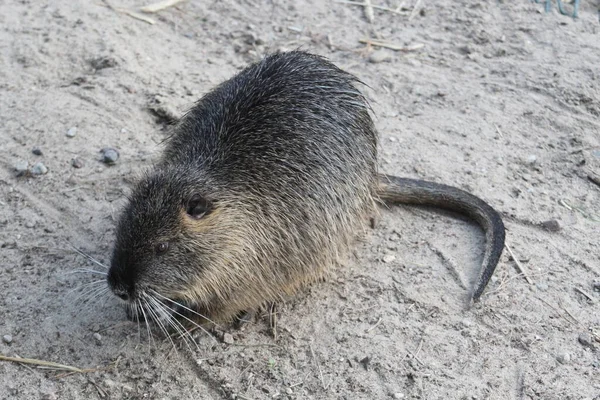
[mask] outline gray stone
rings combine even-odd
[[[223,338],[223,342],[227,344],[233,344],[234,342],[234,340],[233,336],[229,333],[224,333]]]
[[[102,161],[103,163],[111,165],[116,163],[116,162],[119,158],[119,153],[116,149],[112,148],[105,148],[101,150],[102,156]]]
[[[562,351],[558,353],[556,357],[557,361],[561,363],[562,364],[567,364],[571,361],[571,357],[569,353],[567,352]]]
[[[47,173],[48,171],[48,169],[43,163],[39,162],[33,166],[31,171],[33,175],[43,175]]]
[[[578,336],[578,340],[581,345],[592,348],[594,347],[593,340],[593,339],[590,333],[584,332]]]
[[[75,137],[77,132],[77,128],[76,127],[72,127],[70,128],[69,128],[66,134],[67,137],[71,138]]]
[[[25,174],[28,172],[29,164],[27,161],[23,160],[19,160],[15,165],[15,171],[17,172],[17,176],[20,176]]]
[[[73,167],[78,169],[83,167],[84,165],[83,161],[78,158],[74,158],[73,160],[72,158],[71,164]]]
[[[378,51],[373,52],[369,57],[368,61],[371,63],[379,63],[391,61],[392,57],[391,56],[388,52],[382,50],[378,50]]]
[[[12,343],[13,339],[14,338],[10,335],[4,335],[2,338],[4,342],[8,344]]]
[[[382,261],[385,263],[389,263],[393,262],[396,258],[393,254],[388,254],[383,256]]]

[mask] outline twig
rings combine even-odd
[[[577,287],[574,287],[574,290],[578,292],[587,298],[589,301],[594,302],[594,298],[589,294],[583,290]]]
[[[599,186],[600,188],[600,176],[590,171],[587,176],[588,180],[593,183]]]
[[[396,9],[393,9],[383,6],[374,5],[370,4],[371,8],[383,11],[392,13],[394,14],[405,15],[408,13],[406,12],[400,11],[400,8]],[[367,4],[355,1],[339,0],[337,0],[336,3],[343,4],[361,6],[366,8]]]
[[[519,271],[524,277],[528,283],[528,284],[532,285],[534,283],[533,282],[528,275],[525,268],[523,266],[517,258],[512,251],[512,250],[508,244],[504,244],[509,253],[511,257],[515,262],[516,265],[519,270]]]
[[[409,52],[418,50],[424,47],[424,44],[418,44],[412,45],[407,47],[392,43],[373,39],[366,38],[364,39],[360,39],[359,42],[364,44],[381,47],[390,49],[396,51],[400,51]]]
[[[499,127],[495,124],[493,124],[500,138],[503,138],[503,135]]]
[[[419,8],[420,4],[422,0],[417,0],[413,9],[410,15],[408,20],[411,21],[414,17]]]
[[[412,353],[411,351],[407,349],[407,352],[417,361],[423,366],[425,366],[425,364],[418,358],[418,354],[419,354],[422,347],[423,339],[421,338],[420,342],[416,351],[416,353]]]
[[[365,333],[368,333],[374,329],[382,322],[382,318],[379,318],[377,322],[372,326],[365,331]]]
[[[156,22],[152,19],[134,11],[122,8],[117,8],[114,10],[130,16],[134,18],[145,22],[152,25]]]
[[[141,8],[142,11],[148,13],[155,13],[162,10],[175,5],[185,0],[164,0],[154,3],[150,4]]]
[[[103,0],[104,5],[110,9],[116,12],[119,12],[130,16],[134,18],[148,23],[152,25],[156,22],[152,19],[134,11],[122,8],[116,8],[111,5],[107,0]]]
[[[372,0],[364,0],[364,6],[365,16],[366,18],[369,23],[373,23],[374,21],[374,14],[373,7],[371,1]]]
[[[78,373],[82,373],[88,371],[86,370],[71,366],[56,363],[42,360],[26,358],[11,357],[0,355],[0,361],[8,361],[18,363],[37,365],[37,366],[50,368],[58,370],[67,371]]]
[[[557,308],[553,306],[549,303],[540,297],[537,297],[537,298],[552,309],[562,318],[567,322],[570,324],[574,324],[574,321],[571,321],[566,318]],[[576,319],[575,322],[578,322]]]
[[[309,344],[310,351],[314,361],[317,366],[321,382],[324,389],[326,389],[322,372],[320,365],[317,359],[313,349],[312,344]]]

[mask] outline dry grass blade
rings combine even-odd
[[[142,11],[148,13],[155,13],[162,10],[175,5],[185,0],[164,0],[154,3],[150,4],[141,8]]]
[[[407,14],[407,12],[401,11],[401,7],[394,9],[388,8],[388,7],[369,4],[368,5],[362,2],[352,1],[341,0],[337,0],[336,3],[343,4],[359,6],[365,7],[369,6],[373,9],[376,9],[382,11],[389,12],[394,14],[405,15]]]
[[[417,44],[409,46],[404,46],[397,44],[389,42],[373,39],[366,38],[364,39],[360,39],[359,42],[365,44],[373,46],[387,48],[396,51],[400,51],[409,52],[418,50],[424,47],[424,44]]]
[[[374,12],[373,7],[371,3],[371,0],[364,0],[364,6],[365,16],[367,20],[369,23],[373,23],[374,21]]]
[[[134,11],[122,8],[121,8],[114,9],[119,12],[130,16],[134,18],[145,22],[149,24],[154,25],[155,21],[152,19]]]
[[[72,372],[81,373],[86,372],[86,370],[71,366],[42,360],[26,358],[11,357],[0,355],[0,361],[6,361],[25,364],[35,365],[39,367],[51,368],[56,370]]]
[[[532,285],[534,283],[528,275],[526,270],[517,258],[512,251],[512,250],[508,244],[504,244],[509,253],[511,257],[515,262],[516,265],[519,270],[519,271],[525,278],[528,283],[528,284]]]

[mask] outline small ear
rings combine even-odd
[[[212,208],[212,204],[209,200],[198,194],[194,194],[189,200],[186,207],[186,213],[191,217],[195,219],[199,219],[201,218],[210,212]]]

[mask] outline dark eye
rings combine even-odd
[[[162,243],[158,243],[155,247],[156,253],[159,253],[157,254],[163,253],[167,251],[169,247],[169,244],[166,242],[160,242]]]
[[[191,197],[188,202],[186,208],[186,213],[191,217],[195,219],[199,219],[206,215],[210,212],[212,208],[212,204],[209,200],[205,198],[200,195],[196,194]]]

